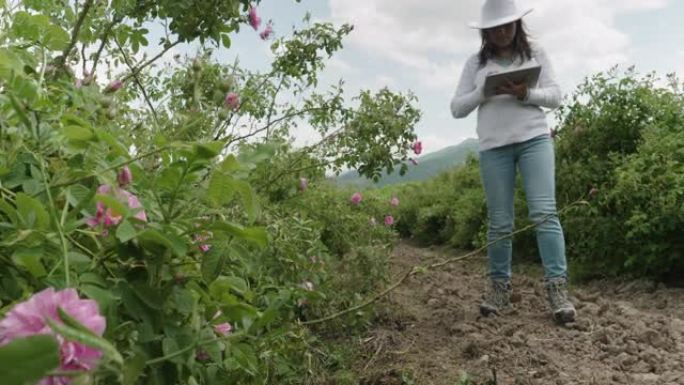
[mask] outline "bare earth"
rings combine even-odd
[[[485,278],[485,260],[480,257],[466,262],[457,262],[435,271],[413,277],[389,296],[380,307],[381,315],[376,327],[360,342],[365,353],[357,369],[365,385],[398,384],[435,385],[457,385],[463,373],[469,373],[472,384],[492,385],[631,384],[684,385],[684,290],[662,287],[646,281],[616,282],[599,282],[572,288],[573,301],[579,312],[577,322],[564,326],[557,325],[550,318],[539,271],[516,272],[513,279],[514,310],[496,318],[480,318],[477,310]],[[414,265],[440,261],[456,254],[448,249],[421,249],[402,243],[396,247],[393,257],[393,273],[398,275]]]

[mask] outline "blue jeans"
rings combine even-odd
[[[516,143],[480,152],[480,170],[487,202],[489,223],[488,230],[488,238],[490,242],[513,231],[514,219],[514,198],[516,165],[520,170],[525,190],[530,220],[536,223],[547,217],[547,220],[536,226],[536,236],[538,248],[544,266],[545,278],[567,277],[567,268],[564,235],[557,213],[555,195],[555,160],[552,139],[547,135],[542,135],[520,143]],[[509,237],[490,245],[488,249],[489,265],[489,274],[492,279],[510,279],[511,273],[512,241]]]

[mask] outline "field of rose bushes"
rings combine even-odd
[[[684,284],[681,278],[684,273],[684,239],[681,235],[684,221],[684,83],[673,75],[660,77],[656,74],[639,74],[633,69],[621,70],[615,69],[588,77],[565,101],[556,114],[557,125],[552,130],[556,152],[557,207],[561,210],[580,199],[587,203],[562,214],[561,218],[573,277],[587,279],[619,276],[641,278],[645,277],[678,285]],[[385,188],[380,195],[397,194],[404,202],[399,211],[400,220],[396,226],[402,237],[411,238],[424,245],[447,244],[462,249],[472,249],[486,243],[486,204],[480,180],[478,160],[473,157],[464,164],[429,181]],[[518,234],[514,246],[515,261],[539,261],[534,231]],[[515,225],[519,229],[529,224],[522,183],[518,182]]]
[[[0,0],[0,363],[2,385],[124,384],[129,385],[299,384],[356,383],[347,366],[354,358],[347,342],[374,322],[373,307],[365,307],[319,322],[324,317],[359,304],[388,285],[390,252],[399,235],[428,244],[444,242],[463,249],[483,244],[485,212],[476,159],[433,180],[372,191],[356,191],[335,187],[326,176],[350,168],[375,181],[385,172],[405,173],[424,149],[412,129],[420,117],[414,95],[384,89],[348,96],[341,84],[320,88],[317,76],[353,26],[305,21],[305,26],[284,35],[260,13],[259,0],[104,1]],[[556,136],[560,207],[585,196],[593,188],[593,200],[564,219],[572,267],[586,276],[628,274],[671,279],[684,273],[684,247],[680,234],[684,221],[684,96],[676,78],[664,87],[654,77],[611,73],[590,77],[561,108]],[[274,56],[270,68],[262,72],[216,61],[216,51],[231,49],[231,37],[240,30],[255,34]],[[319,133],[320,141],[300,148],[292,146],[294,131],[303,121]],[[535,252],[532,234],[523,234],[516,250],[528,256]],[[175,55],[168,65],[161,65],[175,47],[199,47],[195,56]],[[156,45],[150,42],[152,26],[165,32]],[[519,224],[525,221],[524,199],[518,195]]]

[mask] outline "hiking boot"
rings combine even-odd
[[[567,283],[567,279],[562,277],[558,278],[546,279],[544,283],[545,289],[546,287],[549,303],[555,320],[560,323],[572,322],[575,320],[576,312],[573,304],[568,300]]]
[[[491,314],[497,314],[502,310],[510,308],[510,304],[511,286],[509,280],[500,280],[492,279],[486,289],[483,297],[483,301],[480,305],[480,313],[485,317]]]

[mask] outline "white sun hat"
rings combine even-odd
[[[506,24],[520,19],[532,11],[532,8],[520,9],[517,6],[515,0],[486,0],[482,7],[481,18],[480,22],[474,22],[469,24],[470,28],[483,29],[490,28]]]

